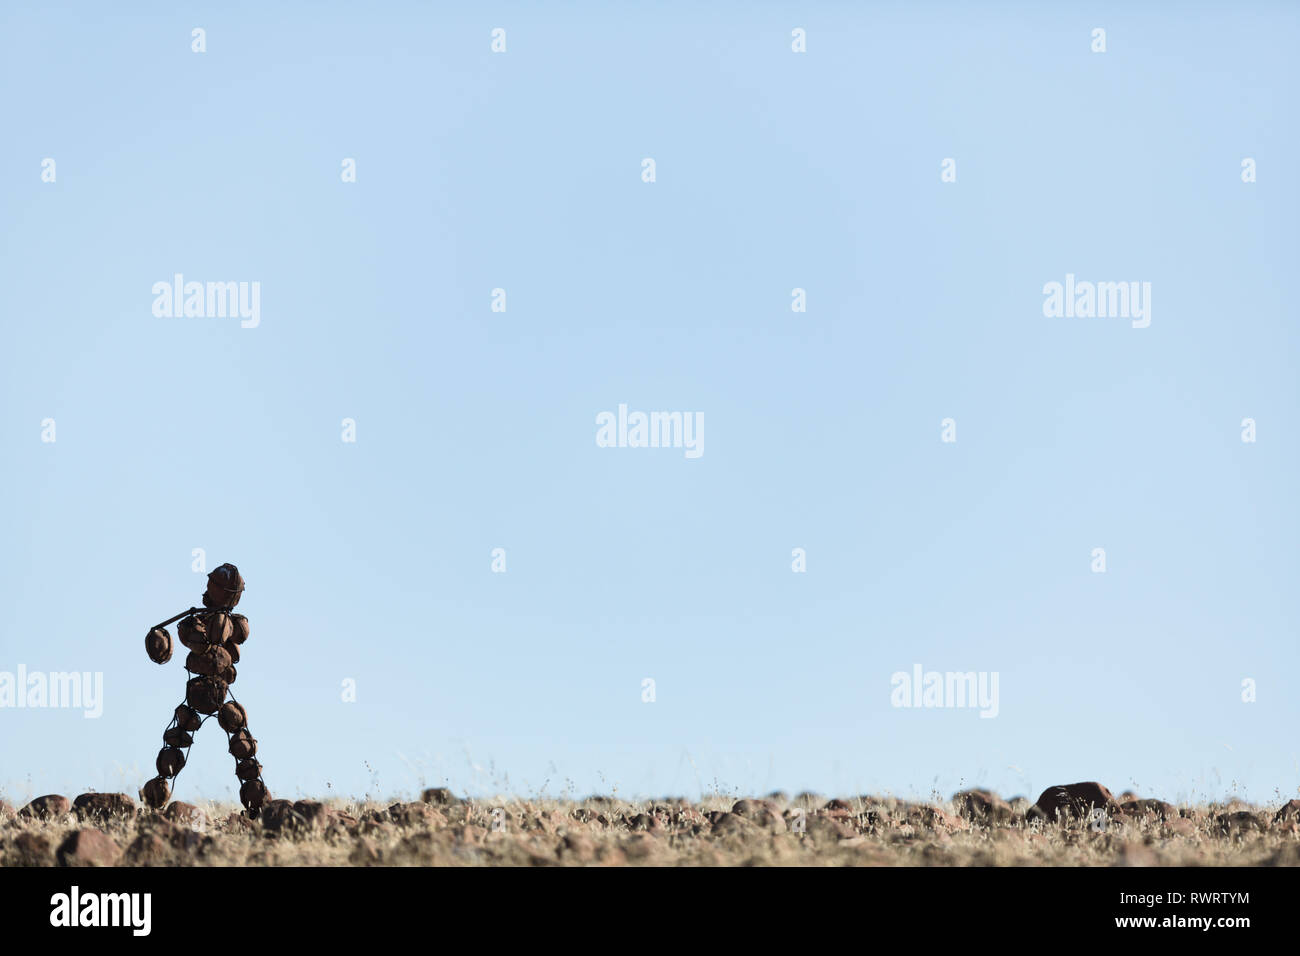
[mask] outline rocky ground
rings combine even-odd
[[[6,866],[105,865],[143,866],[412,865],[960,865],[1174,865],[1300,865],[1300,799],[1269,809],[1236,803],[1177,806],[1127,793],[1116,798],[1100,783],[1078,783],[1049,788],[1032,804],[1023,797],[1008,801],[986,790],[961,791],[948,801],[916,802],[868,796],[832,800],[809,794],[751,799],[709,798],[694,804],[683,799],[629,802],[599,796],[581,801],[461,800],[443,788],[426,790],[418,801],[390,804],[275,800],[254,820],[228,806],[173,803],[160,813],[142,808],[126,794],[48,795],[17,809],[0,801],[0,863]]]

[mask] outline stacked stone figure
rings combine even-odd
[[[202,598],[203,608],[194,607],[149,630],[145,643],[149,658],[160,665],[172,658],[173,642],[166,625],[177,621],[177,639],[189,650],[184,667],[189,675],[184,702],[177,706],[172,720],[163,736],[164,745],[155,761],[158,776],[145,783],[140,796],[149,807],[163,808],[171,796],[170,780],[175,778],[184,766],[196,732],[213,715],[228,735],[228,752],[236,759],[235,774],[241,782],[240,799],[250,815],[255,816],[270,798],[261,776],[262,768],[256,757],[258,744],[247,728],[247,713],[229,691],[237,676],[235,665],[240,659],[240,647],[249,637],[248,618],[233,612],[246,586],[236,566],[225,563],[208,575],[208,583]]]

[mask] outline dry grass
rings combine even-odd
[[[202,819],[185,819],[184,803],[165,816],[143,810],[93,822],[71,814],[44,822],[6,814],[0,825],[0,860],[8,867],[76,862],[65,842],[73,831],[93,827],[109,835],[111,844],[100,841],[97,862],[130,865],[289,866],[412,865],[630,865],[1107,866],[1300,865],[1300,835],[1294,817],[1274,822],[1276,810],[1233,803],[1178,807],[1166,817],[1116,814],[1099,831],[1080,819],[1063,825],[1026,818],[1024,803],[1004,805],[1001,822],[990,823],[962,816],[959,802],[917,803],[871,796],[838,801],[809,797],[733,801],[727,798],[625,802],[617,799],[460,801],[443,792],[429,792],[422,801],[391,804],[349,802],[278,804],[256,824],[217,803],[200,807]]]

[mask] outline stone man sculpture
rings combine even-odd
[[[172,720],[162,736],[164,744],[155,761],[158,776],[148,781],[139,793],[148,806],[161,810],[171,796],[170,780],[175,778],[184,766],[196,733],[212,715],[227,734],[229,754],[236,759],[235,774],[241,782],[239,798],[250,816],[256,816],[269,799],[257,753],[257,742],[248,730],[246,710],[228,691],[236,679],[235,665],[240,659],[240,646],[249,638],[248,618],[233,612],[246,586],[236,566],[225,563],[209,574],[201,608],[193,607],[150,629],[144,641],[149,658],[160,665],[172,658],[173,642],[166,625],[178,621],[177,638],[189,651],[185,664],[188,677],[185,700],[176,707]]]

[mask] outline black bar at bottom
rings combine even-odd
[[[0,869],[0,913],[7,942],[26,937],[117,937],[128,943],[238,939],[245,931],[266,944],[289,938],[296,944],[388,939],[400,923],[420,934],[441,924],[502,938],[618,940],[658,936],[661,946],[684,935],[695,943],[715,936],[734,942],[785,928],[804,940],[850,933],[864,941],[880,930],[928,943],[951,940],[1002,947],[1026,932],[1051,931],[1054,938],[1183,942],[1193,935],[1230,945],[1260,930],[1278,933],[1293,927],[1296,873],[1285,868],[881,868],[838,869],[731,868],[238,868]],[[113,922],[115,909],[117,926],[81,926],[87,921]],[[148,922],[144,925],[144,896],[148,894]]]

